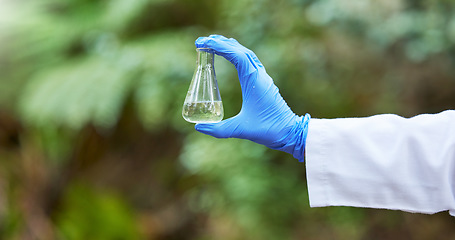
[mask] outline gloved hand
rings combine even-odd
[[[212,35],[208,37],[200,37],[195,42],[197,48],[209,48],[214,50],[215,54],[222,56],[232,63],[236,67],[242,91],[243,101],[241,111],[235,116],[217,123],[203,124],[196,124],[195,129],[200,132],[219,138],[236,138],[247,139],[257,143],[262,144],[270,148],[280,150],[291,154],[300,161],[304,161],[304,156],[305,142],[308,130],[308,123],[310,119],[310,115],[306,113],[305,117],[297,116],[288,106],[280,94],[271,77],[266,73],[265,68],[253,52],[240,44],[234,39],[225,37],[218,35]]]

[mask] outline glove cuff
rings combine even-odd
[[[292,154],[294,158],[298,159],[300,163],[304,161],[304,155],[309,122],[311,118],[310,114],[306,113],[304,117],[301,116],[297,117],[296,122],[292,128],[288,135],[279,141],[283,143],[283,145],[278,147],[271,148],[274,149],[286,152]]]

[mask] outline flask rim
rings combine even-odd
[[[210,48],[203,47],[201,48],[196,48],[196,51],[201,51],[205,52],[214,53],[214,50]]]

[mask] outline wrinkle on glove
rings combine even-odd
[[[196,48],[209,48],[214,50],[215,54],[222,56],[233,64],[237,70],[242,92],[243,101],[241,111],[235,116],[217,123],[204,123],[196,124],[195,129],[200,132],[219,138],[236,138],[247,139],[257,143],[262,144],[272,149],[280,150],[291,154],[300,161],[304,161],[304,153],[310,115],[298,116],[291,110],[280,94],[278,89],[274,83],[272,78],[267,74],[265,68],[254,53],[240,44],[234,39],[225,37],[220,35],[211,35],[211,36],[198,38],[195,42]]]

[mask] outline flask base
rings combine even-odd
[[[220,122],[223,118],[223,106],[221,101],[207,101],[203,102],[199,102],[185,103],[183,107],[182,115],[185,120],[192,123],[215,123]]]

